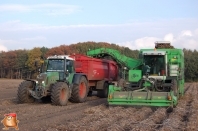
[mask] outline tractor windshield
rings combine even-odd
[[[63,72],[64,70],[64,59],[50,59],[48,60],[47,71],[58,71]],[[67,60],[66,65],[67,67],[66,68],[69,73],[72,73],[73,62],[71,60]]]
[[[144,73],[149,73],[151,75],[166,75],[164,74],[165,72],[165,56],[163,55],[144,55],[144,61],[146,68],[147,66],[147,71]]]

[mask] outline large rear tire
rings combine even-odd
[[[108,89],[109,85],[107,82],[105,82],[103,88],[103,90],[101,90],[97,91],[97,96],[101,98],[107,98],[108,94],[108,91],[109,87]]]
[[[29,81],[23,81],[19,86],[18,88],[17,95],[19,103],[30,103],[34,102],[35,99],[33,98],[29,92],[30,88],[32,91],[33,87],[33,82]]]
[[[68,101],[69,93],[69,89],[67,84],[63,82],[57,82],[57,83],[53,85],[51,93],[51,100],[53,105],[58,105],[63,106],[67,105]]]
[[[72,102],[81,103],[86,101],[88,92],[88,84],[87,79],[83,76],[81,76],[79,84],[74,84],[72,88],[71,99],[70,99]]]

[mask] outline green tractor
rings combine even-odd
[[[112,82],[113,80],[117,80],[117,66],[114,61],[97,59],[83,55],[77,54],[68,56],[67,55],[59,56],[50,56],[44,63],[41,69],[41,73],[37,76],[36,80],[30,79],[26,79],[22,82],[18,88],[18,98],[19,102],[23,103],[32,102],[36,99],[45,101],[50,98],[54,105],[59,105],[63,106],[67,104],[68,100],[78,103],[85,102],[89,92],[89,94],[93,91],[97,91],[99,97],[108,97],[108,87]]]
[[[63,106],[67,104],[68,100],[69,99],[74,102],[84,102],[86,99],[88,91],[88,82],[85,74],[80,73],[82,74],[75,73],[74,68],[74,59],[70,57],[65,55],[66,56],[52,56],[47,59],[41,69],[41,73],[37,76],[36,80],[28,79],[27,79],[20,84],[18,88],[18,99],[20,103],[27,103],[34,102],[35,99],[40,99],[44,101],[50,98],[51,98],[52,104],[56,105],[60,105]]]
[[[184,95],[184,52],[180,49],[174,49],[170,44],[170,42],[164,41],[159,41],[155,43],[155,49],[141,49],[139,53],[139,59],[133,59],[125,56],[121,54],[117,51],[112,49],[103,48],[89,51],[87,54],[94,57],[105,56],[109,55],[120,65],[126,70],[121,71],[125,74],[117,83],[117,85],[110,85],[108,95],[108,105],[121,105],[154,106],[162,106],[173,107],[177,105],[179,97]]]

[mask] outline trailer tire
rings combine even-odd
[[[108,94],[109,85],[106,81],[103,86],[103,90],[98,90],[97,92],[97,96],[101,98],[107,98]]]
[[[79,83],[80,84],[74,84],[72,88],[72,91],[70,100],[73,102],[80,103],[85,102],[87,97],[88,91],[88,84],[87,79],[83,76],[81,76]]]
[[[179,95],[178,94],[178,90],[177,83],[176,79],[173,79],[172,82],[172,88],[175,96]]]
[[[91,89],[89,92],[88,90],[88,96],[92,96],[93,92]]]
[[[52,88],[51,95],[51,100],[53,105],[58,105],[63,106],[67,105],[69,94],[69,89],[67,84],[63,82],[58,82],[54,84]]]
[[[19,86],[18,88],[17,95],[19,103],[33,103],[35,100],[31,95],[29,92],[29,89],[33,89],[33,82],[29,81],[23,81]]]

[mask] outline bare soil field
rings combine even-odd
[[[112,107],[108,107],[106,99],[102,99],[95,96],[88,97],[88,100],[84,103],[70,103],[66,106],[53,106],[50,102],[46,103],[39,101],[35,101],[34,103],[18,104],[16,96],[18,85],[24,80],[12,80],[0,79],[0,120],[3,120],[4,114],[13,113],[11,112],[17,113],[17,118],[19,121],[19,130],[24,131],[146,131],[144,130],[151,131],[198,131],[198,83],[187,83],[185,86],[185,94],[179,101],[178,105],[172,112],[168,113],[166,108],[158,107],[118,107],[120,106]],[[0,130],[4,127],[2,123],[0,123]],[[11,131],[16,129],[12,128]]]

